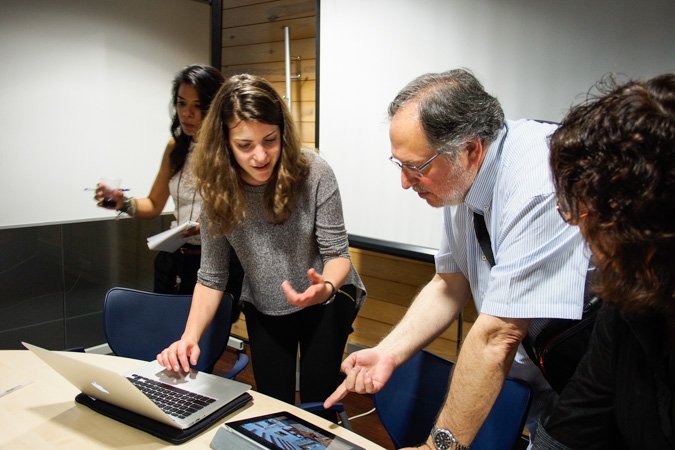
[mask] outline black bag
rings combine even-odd
[[[534,340],[528,335],[522,342],[523,346],[531,359],[539,368],[546,379],[554,390],[560,393],[574,373],[589,344],[590,337],[601,302],[595,295],[585,302],[581,320],[552,319]]]
[[[551,386],[556,392],[560,393],[577,368],[578,364],[586,351],[601,302],[599,298],[591,294],[589,287],[589,280],[587,277],[582,318],[578,320],[558,319],[552,319],[538,335],[534,340],[530,335],[526,336],[522,343],[531,360],[535,363]],[[489,234],[482,215],[474,213],[474,226],[477,238],[484,255],[490,264],[494,267],[495,262],[491,247]]]
[[[211,414],[190,427],[185,429],[178,429],[104,401],[96,399],[80,392],[75,398],[76,402],[86,406],[95,411],[106,416],[160,438],[173,444],[182,444],[208,429],[215,424],[223,421],[224,417],[242,408],[253,400],[250,394],[244,393]]]

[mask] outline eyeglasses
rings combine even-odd
[[[401,162],[392,156],[391,155],[388,159],[401,170],[406,169],[413,175],[417,177],[425,176],[423,172],[441,153],[436,153],[430,158],[418,166],[412,165],[405,163]]]
[[[556,208],[560,216],[565,223],[572,225],[578,225],[580,219],[587,217],[589,214],[589,212],[580,213],[577,217],[573,217],[573,215],[568,207],[561,205],[559,200],[556,205]]]

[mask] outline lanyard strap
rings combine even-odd
[[[491,247],[491,243],[489,235],[484,218],[484,216],[475,212],[473,213],[474,223],[474,228],[478,242],[485,257],[492,267],[495,265],[495,261],[493,253]]]
[[[474,228],[476,236],[482,251],[485,257],[492,267],[495,265],[495,261],[491,246],[491,243],[489,233],[483,215],[474,212],[473,215]],[[497,152],[500,156],[508,133],[508,127],[505,122],[504,126],[505,128],[505,133],[501,140]]]

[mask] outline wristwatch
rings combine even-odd
[[[471,447],[460,444],[454,436],[451,431],[446,429],[438,428],[434,425],[432,428],[430,435],[435,446],[437,450],[470,450]]]

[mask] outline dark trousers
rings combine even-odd
[[[168,294],[192,295],[197,281],[197,272],[200,266],[201,253],[199,246],[186,244],[185,246],[173,253],[159,252],[154,261],[154,292]],[[244,274],[243,268],[236,254],[232,249],[230,262],[228,283],[225,291],[233,295],[232,318],[233,323],[238,319],[240,310],[239,302]]]
[[[324,401],[335,389],[343,378],[340,367],[348,335],[353,331],[352,325],[357,313],[354,301],[342,293],[338,293],[333,303],[326,306],[315,305],[289,315],[273,316],[262,314],[250,303],[244,302],[243,307],[251,349],[251,360],[257,391],[289,403],[295,404],[296,368],[296,357],[299,347],[300,355],[300,402]],[[354,298],[356,289],[350,285],[341,288]]]

